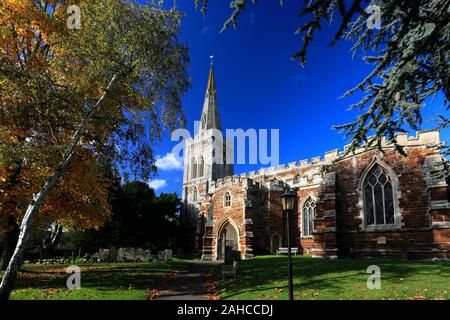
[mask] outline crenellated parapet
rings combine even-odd
[[[243,173],[239,176],[254,179],[263,176],[272,176],[291,172],[295,170],[300,171],[307,171],[315,167],[319,168],[331,164],[336,161],[342,160],[360,153],[367,151],[367,148],[363,145],[350,154],[346,154],[346,150],[351,146],[347,144],[341,152],[337,149],[325,152],[323,157],[318,156],[310,159],[306,159],[272,167],[262,168],[257,171],[252,171],[245,173]],[[428,147],[432,146],[437,147],[441,144],[439,131],[433,130],[428,131],[420,131],[416,133],[416,136],[409,136],[408,133],[398,133],[396,137],[399,144],[404,147],[420,147],[418,146]],[[391,148],[395,146],[384,139],[383,139],[381,144],[382,148]],[[314,175],[319,175],[319,172],[309,174],[310,179]]]
[[[239,186],[246,189],[250,189],[257,188],[259,184],[257,182],[250,178],[242,175],[238,176],[239,175],[234,175],[214,180],[212,181],[210,187],[210,192],[213,193],[220,189],[232,186]]]

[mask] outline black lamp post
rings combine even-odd
[[[293,190],[289,189],[284,192],[281,197],[282,205],[283,209],[286,213],[287,233],[288,258],[288,276],[289,296],[289,300],[293,300],[293,275],[292,268],[291,245],[291,214],[293,210],[294,204],[294,198],[295,198]]]

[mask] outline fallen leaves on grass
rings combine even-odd
[[[206,280],[204,285],[206,293],[207,292],[208,293],[207,298],[209,300],[218,300],[221,298],[220,297],[217,292],[216,282],[212,273],[208,273],[206,277]]]
[[[410,300],[423,300],[427,298],[423,295],[418,294],[420,295],[415,295],[411,297],[408,297],[405,299]]]
[[[161,294],[161,291],[157,289],[153,289],[151,290],[147,290],[147,299],[149,300],[153,300],[153,299]]]

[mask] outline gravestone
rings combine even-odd
[[[109,261],[117,261],[117,257],[118,253],[117,249],[114,247],[113,247],[109,249]]]
[[[143,255],[144,259],[144,262],[148,262],[152,260],[152,255],[151,250],[145,250]]]
[[[109,254],[110,250],[108,249],[104,249],[100,248],[99,251],[99,259],[102,259],[100,260],[105,261],[109,260]]]
[[[120,262],[124,262],[124,257],[123,248],[119,248],[117,251],[117,261]]]
[[[141,248],[136,248],[135,251],[135,255],[134,253],[135,259],[135,261],[143,262],[144,260],[144,250]]]
[[[135,248],[129,247],[125,248],[123,248],[123,260],[126,262],[135,261],[136,259]]]
[[[173,255],[173,253],[172,249],[168,249],[164,250],[164,256],[165,254],[164,260],[168,260],[172,259]]]

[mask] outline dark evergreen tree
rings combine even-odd
[[[350,1],[340,0],[310,0],[304,2],[299,16],[307,17],[307,21],[295,31],[303,36],[302,48],[293,56],[302,66],[306,63],[307,50],[317,31],[321,30],[323,24],[332,21],[339,21],[337,31],[331,41],[331,45],[344,38],[354,42],[353,54],[362,53],[365,61],[374,65],[373,71],[354,88],[346,92],[344,96],[348,96],[358,91],[364,92],[364,98],[349,107],[361,112],[355,121],[334,127],[352,139],[348,152],[354,152],[362,143],[368,147],[381,146],[381,139],[386,138],[395,145],[398,151],[404,154],[404,151],[395,138],[395,134],[411,128],[418,131],[422,123],[422,110],[425,106],[425,102],[440,94],[444,97],[444,111],[448,110],[450,97],[450,0],[354,0]],[[256,4],[257,0],[230,0],[230,6],[233,10],[231,17],[225,22],[223,30],[232,25],[236,27],[239,15],[251,1]],[[444,128],[450,126],[450,120],[443,114],[438,117],[437,128]],[[206,14],[208,0],[195,0],[196,5]],[[381,16],[380,28],[371,28],[378,10]]]

